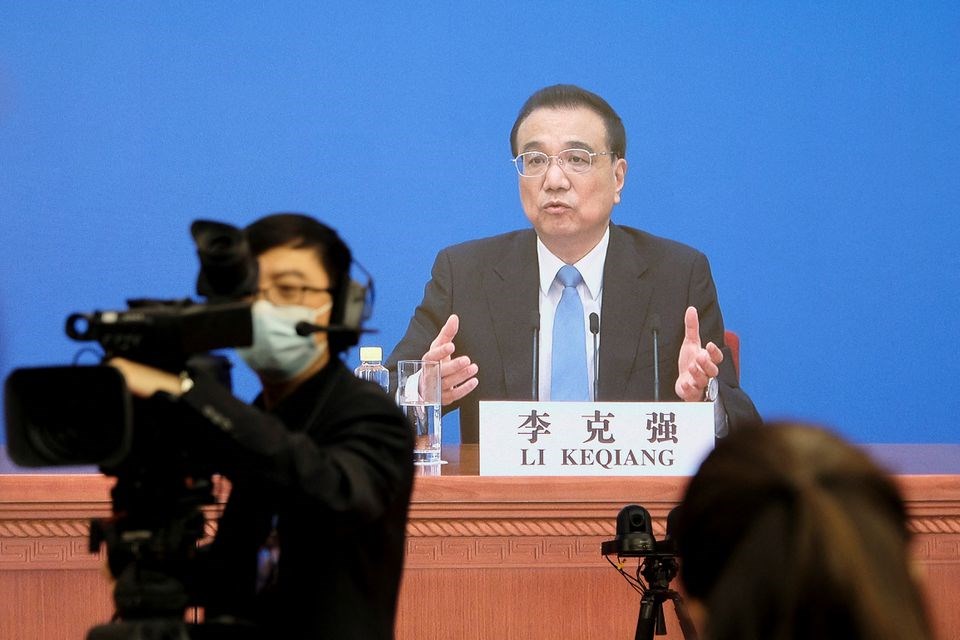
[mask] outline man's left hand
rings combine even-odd
[[[706,346],[702,346],[699,331],[699,320],[696,308],[691,306],[687,308],[684,319],[685,329],[685,336],[680,351],[678,361],[678,369],[679,373],[675,386],[676,393],[683,401],[704,401],[705,390],[710,378],[717,377],[719,373],[719,365],[723,359],[722,351],[713,342],[709,342]]]

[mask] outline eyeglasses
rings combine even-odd
[[[302,305],[308,293],[314,294],[327,292],[328,293],[332,292],[332,288],[320,288],[303,285],[275,284],[270,287],[257,290],[257,295],[275,305],[281,306],[298,305]]]
[[[519,174],[525,177],[537,177],[546,173],[552,159],[556,159],[557,164],[565,173],[582,174],[590,170],[595,156],[616,155],[612,152],[593,152],[583,149],[566,149],[555,155],[550,155],[537,151],[533,151],[522,153],[512,160]]]

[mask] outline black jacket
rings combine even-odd
[[[202,584],[208,619],[226,615],[257,622],[269,638],[392,638],[404,553],[405,527],[412,483],[412,432],[396,405],[379,387],[356,378],[337,358],[269,412],[243,403],[212,381],[199,376],[193,389],[181,398],[201,415],[214,434],[218,464],[233,486],[214,541],[206,554]],[[258,554],[274,527],[279,539],[279,564],[276,586],[256,591]]]

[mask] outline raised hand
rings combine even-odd
[[[723,359],[723,354],[719,347],[712,342],[702,346],[699,330],[699,320],[696,308],[691,306],[687,308],[684,319],[685,329],[685,337],[680,349],[678,360],[678,376],[675,386],[676,393],[683,401],[703,401],[708,380],[719,375],[719,365]]]
[[[458,401],[476,388],[479,382],[476,376],[478,372],[478,366],[470,360],[469,356],[451,357],[455,350],[455,345],[453,341],[459,329],[459,317],[454,314],[449,317],[432,343],[429,350],[423,354],[422,359],[441,362],[441,401],[444,406]]]

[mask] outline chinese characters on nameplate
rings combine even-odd
[[[661,476],[693,475],[702,461],[714,446],[714,403],[660,402],[566,402],[482,401],[480,405],[480,475],[580,475]]]

